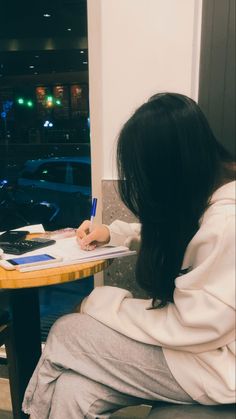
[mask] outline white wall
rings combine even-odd
[[[116,179],[113,159],[116,139],[122,125],[132,112],[151,95],[159,91],[173,91],[183,93],[197,99],[198,95],[198,82],[201,20],[201,0],[88,0],[89,83],[90,91],[91,137],[93,192],[95,196],[101,197],[101,179]]]

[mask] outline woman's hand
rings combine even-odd
[[[90,220],[85,220],[79,227],[76,232],[77,236],[77,241],[82,249],[85,250],[92,250],[96,248],[97,246],[101,246],[106,244],[109,243],[110,239],[110,233],[108,228],[104,225],[93,226],[92,232],[89,231],[90,224]]]

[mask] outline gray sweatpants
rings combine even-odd
[[[42,355],[27,388],[23,404],[23,411],[31,415],[31,419],[52,419],[109,418],[112,412],[123,407],[162,400],[177,403],[194,403],[174,379],[167,365],[161,348],[141,343],[121,335],[85,314],[74,313],[61,317],[53,326],[50,332]]]

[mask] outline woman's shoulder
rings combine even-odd
[[[201,220],[200,225],[203,226],[210,223],[217,223],[219,228],[224,227],[222,226],[227,222],[229,217],[233,221],[235,216],[236,202],[236,182],[234,181],[225,184],[216,190],[213,194],[210,200],[210,203]]]
[[[216,191],[211,200],[211,203],[201,219],[199,228],[187,247],[184,260],[184,267],[189,266],[198,266],[208,258],[213,258],[214,254],[216,258],[222,258],[229,247],[232,251],[233,256],[234,255],[235,241],[235,194],[234,185],[235,187],[235,181],[230,184],[225,185]]]
[[[236,181],[233,181],[226,183],[217,189],[215,191],[212,196],[210,200],[210,204],[214,206],[217,205],[229,205],[234,204],[235,206],[236,196]]]

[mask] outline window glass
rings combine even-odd
[[[73,174],[73,183],[74,185],[83,186],[90,186],[91,184],[91,168],[89,164],[76,163],[72,163],[71,166],[72,166]]]
[[[32,224],[42,224],[46,231],[70,227],[76,227],[89,217],[91,195],[90,164],[80,167],[76,165],[90,160],[89,76],[88,71],[87,8],[87,0],[41,0],[34,2],[27,0],[14,2],[2,2],[0,17],[0,186],[0,231],[8,230]],[[52,217],[50,204],[58,206],[58,212]],[[87,209],[82,211],[81,201],[88,201]],[[74,196],[82,185],[87,188],[81,191],[81,196]],[[12,204],[14,199],[14,210],[8,211]],[[48,201],[48,208],[41,203]],[[75,163],[72,169],[71,163]]]

